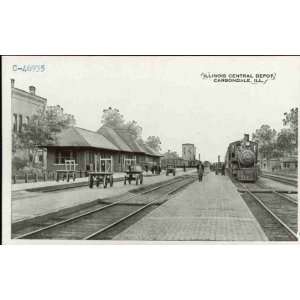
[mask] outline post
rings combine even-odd
[[[28,183],[28,173],[25,173],[25,183]]]
[[[38,174],[36,173],[35,172],[34,177],[35,182],[39,181],[38,180]]]
[[[45,182],[47,178],[46,177],[46,172],[45,171],[43,175],[43,179]]]
[[[14,175],[13,178],[13,183],[16,184],[16,175]]]

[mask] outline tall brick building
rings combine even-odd
[[[47,103],[47,99],[37,95],[36,93],[36,89],[34,86],[30,86],[28,91],[23,90],[15,87],[15,80],[11,78],[11,92],[12,114],[12,130],[15,132],[20,132],[25,124],[28,122],[29,118],[33,115],[39,110],[45,110]]]
[[[194,144],[188,143],[184,143],[186,144],[182,144],[182,158],[185,160],[190,161],[194,161],[196,158],[196,148]]]
[[[31,116],[35,114],[40,110],[45,110],[47,103],[47,99],[37,95],[36,92],[36,88],[30,85],[28,91],[23,90],[15,87],[15,80],[11,78],[11,96],[12,118],[12,131],[16,133],[21,132],[28,122]],[[36,158],[36,162],[44,163],[46,160],[46,154],[41,149]],[[14,155],[20,157],[27,159],[25,152],[19,149]]]

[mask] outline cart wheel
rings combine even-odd
[[[93,182],[94,184],[93,180],[94,182],[93,177],[93,176],[90,176],[89,183],[89,187],[92,188],[93,188]]]
[[[99,175],[96,179],[96,185],[98,188],[100,184],[100,180]]]
[[[143,175],[141,175],[140,180],[140,184],[144,183],[143,182]]]
[[[110,187],[114,186],[113,185],[113,176],[111,176],[110,179]]]

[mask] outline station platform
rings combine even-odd
[[[203,177],[203,182],[196,182],[189,186],[184,190],[151,212],[143,218],[113,238],[116,240],[132,240],[155,241],[266,241],[267,238],[256,220],[241,197],[236,188],[227,176],[216,175],[212,172]]]
[[[72,178],[68,183],[65,179],[63,182],[62,178],[59,182],[51,180],[52,181],[44,181],[36,182],[22,183],[12,184],[12,191],[18,191],[34,189],[46,187],[50,187],[66,185],[75,186],[81,186],[85,183],[88,184],[88,177],[81,177],[83,178],[78,177],[74,182]],[[119,181],[117,180],[122,179],[124,178],[124,174],[125,173],[122,172],[118,173],[114,173],[114,180]],[[150,172],[145,172],[142,174],[146,177],[155,176]]]
[[[30,219],[52,213],[96,200],[101,199],[118,196],[131,190],[140,187],[140,185],[130,184],[124,185],[123,181],[114,182],[114,186],[104,189],[102,185],[98,188],[94,186],[91,190],[87,185],[79,187],[51,192],[32,192],[22,189],[12,191],[11,207],[12,223],[14,223]],[[164,172],[160,175],[145,177],[143,186],[149,184],[166,181],[174,177],[172,176],[166,176]],[[190,170],[184,173],[182,170],[178,170],[175,177],[191,172],[195,172],[195,170]],[[124,177],[124,173],[119,173],[120,176]],[[84,179],[87,183],[87,178]]]

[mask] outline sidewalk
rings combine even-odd
[[[233,184],[228,177],[213,174],[212,172],[206,175],[201,183],[197,182],[194,183],[162,205],[155,209],[143,218],[113,238],[117,240],[188,241],[265,241],[267,238],[255,218],[250,211]]]
[[[138,187],[134,184],[126,185],[122,182],[115,182],[112,188],[109,187],[105,189],[102,187],[90,189],[88,186],[77,187],[77,188],[58,191],[45,193],[41,192],[31,192],[24,190],[12,191],[12,223],[23,220],[43,215],[54,212],[98,199],[101,199],[120,195]],[[150,184],[171,179],[174,176],[166,176],[164,172],[163,174],[144,178],[144,185]],[[176,176],[178,176],[190,173],[188,172],[184,173],[180,170]],[[121,176],[125,176],[123,172]]]

